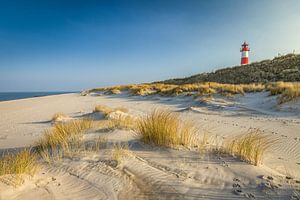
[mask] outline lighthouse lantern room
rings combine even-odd
[[[250,47],[249,49],[247,42],[246,44],[246,40],[242,45],[242,48],[240,49],[241,55],[241,65],[245,65],[248,64],[249,60],[248,59],[248,52],[250,51]]]

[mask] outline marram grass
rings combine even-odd
[[[98,112],[102,113],[106,116],[111,113],[113,112],[120,111],[126,113],[128,112],[128,109],[121,107],[113,108],[103,105],[96,105],[93,112]]]
[[[25,149],[15,154],[9,154],[0,159],[0,176],[8,174],[27,174],[32,175],[36,172],[37,168],[37,162],[36,155],[29,150]]]
[[[50,129],[45,131],[44,135],[35,143],[36,149],[39,154],[46,162],[50,162],[52,158],[57,158],[57,159],[61,158],[64,154],[68,153],[75,149],[79,149],[81,145],[83,133],[84,131],[93,127],[93,121],[89,119],[82,119],[80,120],[74,120],[66,123],[62,123],[56,124]]]
[[[117,163],[119,165],[125,157],[129,156],[130,152],[129,150],[128,143],[123,143],[125,144],[119,143],[115,143],[112,150],[111,155],[112,160],[115,160]]]
[[[172,147],[179,145],[188,146],[193,142],[194,135],[196,130],[191,123],[183,123],[180,118],[179,115],[173,112],[166,110],[159,109],[155,109],[149,114],[138,119],[136,129],[137,133],[141,135],[141,140],[146,143],[150,143],[163,146]]]
[[[52,118],[51,120],[54,122],[56,122],[63,118],[66,118],[68,116],[66,114],[62,113],[58,112],[60,113],[55,113]]]
[[[226,142],[224,147],[226,152],[230,154],[238,157],[242,160],[246,161],[256,166],[262,163],[263,158],[266,151],[270,149],[271,146],[275,144],[277,140],[272,138],[271,136],[263,133],[259,130],[252,130],[254,131],[250,131],[245,134],[230,139]]]
[[[21,185],[24,181],[24,179],[23,175],[28,175],[32,176],[35,174],[39,167],[37,160],[37,155],[29,150],[30,149],[25,149],[15,154],[10,154],[3,156],[0,160],[0,175],[1,181],[2,181],[7,184],[15,186]],[[11,175],[8,178],[7,175]]]
[[[278,99],[279,104],[294,100],[300,96],[300,82],[279,82],[263,84],[263,83],[236,84],[230,84],[211,82],[204,82],[202,83],[180,84],[165,84],[161,83],[141,84],[123,85],[119,86],[115,86],[108,88],[98,88],[90,90],[89,92],[106,91],[112,92],[119,93],[123,91],[128,91],[134,95],[141,96],[154,94],[158,94],[164,96],[188,95],[192,94],[196,96],[203,96],[217,94],[222,94],[228,96],[239,94],[243,95],[245,93],[256,92],[269,91],[271,95],[280,95]]]

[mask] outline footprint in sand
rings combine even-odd
[[[244,193],[240,184],[240,179],[236,178],[233,179],[234,182],[232,186],[233,188],[233,193],[237,195],[246,197],[247,198],[255,199],[255,196],[251,193]]]

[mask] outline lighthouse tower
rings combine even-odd
[[[250,48],[248,48],[248,43],[247,45],[246,41],[242,44],[242,48],[240,49],[241,55],[241,65],[245,65],[248,64],[248,53],[250,50]]]

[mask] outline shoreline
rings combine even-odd
[[[53,92],[49,92],[50,94],[49,94],[38,96],[25,97],[16,99],[2,100],[0,98],[0,103],[3,102],[8,102],[21,100],[30,99],[34,99],[44,97],[48,97],[60,95],[71,94],[80,94],[80,92],[61,92],[63,93],[57,92],[58,93],[54,92],[53,93],[52,95],[51,93]],[[2,93],[20,93],[18,92],[0,92],[0,96],[1,94]],[[34,92],[19,92],[22,93],[36,93]],[[48,93],[46,92],[40,92],[43,93]],[[39,93],[38,91],[37,93]]]

